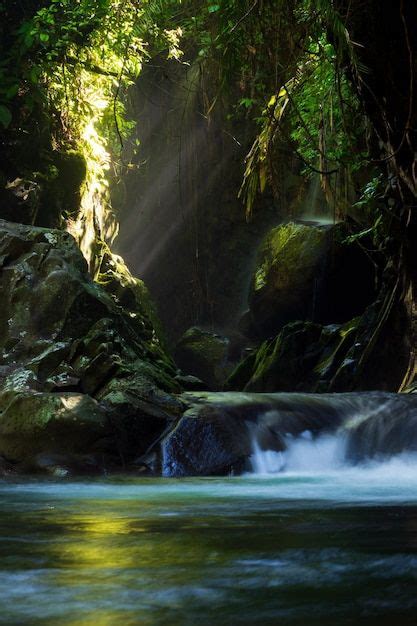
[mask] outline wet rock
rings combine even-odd
[[[178,343],[175,349],[174,354],[177,365],[186,373],[201,379],[209,389],[221,389],[231,369],[228,360],[229,349],[230,343],[229,339],[212,332],[195,327],[188,329]]]
[[[323,326],[309,322],[295,322],[286,326],[277,337],[264,342],[257,351],[249,355],[234,371],[228,381],[228,388],[262,392],[285,391],[325,391],[331,387],[333,379],[341,366],[347,367],[347,356],[355,340],[359,319],[354,319],[346,324]],[[356,361],[352,359],[354,366]]]
[[[248,336],[256,335],[263,338],[276,334],[286,324],[295,320],[312,321],[323,324],[342,323],[362,313],[375,294],[374,268],[365,254],[355,242],[347,242],[349,231],[346,225],[322,226],[289,223],[273,228],[264,241],[260,250],[258,264],[253,276],[249,299],[249,310],[239,324]]]
[[[175,376],[175,379],[181,386],[185,391],[199,391],[204,390],[206,386],[204,382],[199,378],[195,376],[179,374]]]
[[[95,454],[74,454],[66,452],[59,453],[53,452],[51,453],[41,453],[32,457],[28,457],[21,465],[19,469],[27,473],[37,473],[48,474],[56,478],[67,478],[72,476],[89,475],[87,476],[103,474],[103,466]]]
[[[359,414],[347,422],[345,429],[347,436],[347,448],[346,455],[349,460],[356,462],[361,462],[371,459],[380,459],[407,452],[417,452],[417,402],[413,394],[400,394],[391,396],[387,394],[385,401],[380,403],[370,414]]]
[[[110,281],[103,285],[95,284],[88,275],[86,264],[73,238],[67,232],[25,226],[0,220],[0,433],[0,453],[12,462],[23,462],[39,454],[95,454],[104,468],[107,463],[125,466],[147,448],[182,411],[182,403],[171,394],[182,389],[174,377],[177,370],[155,328],[145,295],[141,301],[142,286],[125,272],[121,285],[117,281],[121,274],[117,265],[106,274]]]
[[[16,467],[11,463],[7,461],[4,457],[0,456],[0,477],[6,477],[14,474],[17,473]]]
[[[170,434],[164,445],[163,464],[163,475],[172,477],[195,476],[228,475],[241,472],[251,451],[250,439],[245,423],[238,418],[229,418],[225,420],[217,410],[200,411],[199,417],[185,414],[174,431]]]
[[[286,438],[299,436],[307,430],[314,436],[324,432],[334,432],[347,416],[354,414],[358,406],[367,405],[358,394],[325,395],[291,394],[211,393],[184,393],[180,398],[188,407],[175,429],[168,434],[162,445],[163,471],[164,476],[203,476],[239,474],[250,467],[250,458],[256,446],[262,450],[284,451],[286,447]],[[372,407],[378,402],[378,398],[371,398]]]

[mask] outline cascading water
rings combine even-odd
[[[373,393],[317,394],[280,393],[272,394],[223,393],[189,393],[182,396],[189,407],[175,430],[165,441],[163,447],[163,472],[165,476],[240,474],[250,471],[260,474],[297,471],[328,471],[417,451],[417,395]]]
[[[346,436],[342,433],[324,435],[314,438],[310,431],[306,431],[296,438],[289,436],[285,439],[286,449],[282,452],[261,449],[255,440],[253,444],[253,453],[249,460],[254,474],[260,475],[275,474],[281,472],[289,473],[300,472],[320,473],[338,470],[346,466]]]
[[[259,429],[251,427],[252,441],[252,453],[249,459],[252,474],[262,476],[278,474],[321,475],[347,472],[358,479],[364,471],[368,475],[389,477],[392,472],[406,476],[417,475],[416,424],[416,408],[414,399],[411,395],[403,404],[404,397],[386,396],[384,401],[374,407],[368,404],[369,398],[364,395],[355,397],[356,410],[344,417],[340,426],[333,432],[324,431],[316,436],[309,430],[303,431],[297,435],[285,434],[282,438],[283,451],[275,451],[262,448],[258,441]],[[278,411],[271,411],[259,416],[259,422],[276,423],[281,419]],[[329,401],[338,403],[337,397],[333,397]]]

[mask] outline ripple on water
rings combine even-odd
[[[7,626],[174,626],[276,625],[317,626],[416,624],[417,610],[417,475],[410,460],[398,459],[382,467],[350,468],[324,474],[299,472],[268,477],[250,476],[230,479],[148,480],[122,479],[87,482],[20,481],[0,483],[0,624]]]

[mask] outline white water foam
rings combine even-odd
[[[275,474],[280,472],[283,470],[285,463],[285,457],[283,452],[278,452],[270,450],[261,450],[256,440],[253,444],[253,453],[250,458],[250,462],[252,467],[253,473],[260,475]]]
[[[346,457],[346,439],[344,433],[323,435],[315,439],[308,433],[303,433],[302,437],[294,438],[286,437],[287,449],[283,452],[262,451],[256,444],[251,458],[253,473],[245,475],[251,489],[254,479],[258,483],[257,494],[260,498],[263,491],[277,495],[283,500],[313,501],[363,504],[380,503],[415,504],[417,500],[417,452],[406,452],[390,457],[376,457],[354,465]]]
[[[269,450],[261,450],[255,440],[253,444],[253,453],[250,459],[252,467],[254,473],[260,475],[275,474],[281,472],[320,473],[338,470],[346,465],[345,457],[346,441],[344,434],[328,434],[313,438],[311,431],[306,431],[296,438],[289,435],[285,438],[286,450],[282,452],[277,452]]]
[[[285,475],[297,475],[301,476],[320,475],[351,474],[356,480],[361,476],[363,480],[383,480],[390,484],[394,484],[399,480],[406,483],[417,480],[417,452],[404,452],[391,457],[379,456],[354,464],[346,458],[346,435],[342,432],[331,434],[327,434],[314,438],[310,432],[306,431],[298,437],[287,436],[285,440],[286,450],[282,452],[276,452],[269,450],[261,450],[258,444],[254,441],[253,448],[253,453],[250,459],[252,467],[252,474],[260,476]]]

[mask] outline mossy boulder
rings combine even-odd
[[[362,313],[374,295],[374,268],[358,244],[348,238],[350,231],[346,224],[331,226],[315,226],[292,222],[273,228],[265,239],[260,249],[257,266],[253,275],[249,297],[249,312],[246,316],[244,325],[252,335],[265,338],[275,334],[288,323],[297,320],[317,322],[322,324],[343,323]]]
[[[0,390],[11,402],[0,402],[0,455],[11,461],[23,463],[29,455],[67,452],[74,454],[96,449],[95,443],[105,433],[106,445],[97,456],[97,463],[128,464],[149,447],[181,412],[183,404],[171,394],[182,389],[175,378],[177,369],[160,340],[149,313],[149,301],[142,302],[138,291],[129,296],[129,285],[117,283],[117,272],[112,277],[112,282],[104,286],[94,283],[88,274],[86,264],[73,238],[66,232],[20,225],[0,220]]]
[[[357,334],[359,319],[356,318],[343,325],[323,326],[309,322],[296,322],[286,325],[278,336],[262,343],[260,347],[241,362],[229,378],[227,385],[227,389],[263,392],[282,391],[323,391],[328,390],[341,367],[347,365],[347,356],[353,345]]]
[[[1,415],[0,426],[0,448],[4,457],[29,463],[38,453],[46,450],[67,455],[93,453],[104,453],[106,449],[106,438],[111,436],[111,428],[106,411],[92,398],[84,394],[68,393],[42,393],[29,391],[5,391],[0,398]]]
[[[203,381],[207,387],[214,390],[223,388],[224,383],[231,369],[228,359],[230,342],[228,338],[223,337],[215,333],[196,327],[192,327],[186,331],[176,346],[174,354],[177,365],[187,374],[197,377]]]
[[[260,251],[258,265],[253,276],[249,301],[253,324],[260,334],[264,331],[271,334],[287,323],[293,320],[311,319],[313,314],[315,279],[320,272],[327,245],[327,235],[324,229],[289,223],[273,228],[264,241]]]
[[[132,319],[138,317],[138,311],[146,322],[146,332],[150,340],[166,348],[166,342],[163,330],[154,304],[145,283],[131,274],[123,258],[113,253],[105,242],[100,242],[101,250],[98,255],[99,265],[95,275],[95,282],[111,295],[115,302],[126,311]]]

